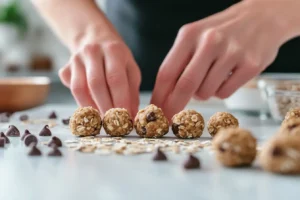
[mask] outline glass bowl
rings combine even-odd
[[[287,112],[291,109],[299,107],[300,109],[300,81],[282,81],[267,85],[265,89],[267,101],[272,118],[276,120],[277,121],[282,121],[284,118]]]

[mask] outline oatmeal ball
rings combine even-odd
[[[256,156],[256,140],[249,131],[244,129],[238,128],[226,128],[228,129],[223,129],[219,131],[217,135],[214,137],[212,142],[216,157],[223,165],[231,167],[251,165]]]
[[[283,123],[283,124],[287,122],[288,120],[298,118],[300,119],[300,108],[294,108],[292,109],[286,113]]]
[[[168,133],[169,128],[169,124],[167,119],[164,115],[161,109],[156,106],[152,104],[139,111],[135,117],[134,126],[138,135],[142,137],[151,138],[157,138],[162,137],[166,134]]]
[[[77,136],[91,136],[99,134],[100,132],[101,127],[102,123],[101,118],[99,112],[95,109],[91,107],[81,107],[83,108],[78,108],[70,119],[69,125],[72,133]]]
[[[127,135],[132,131],[133,127],[133,123],[131,117],[129,113],[126,109],[122,108],[112,108],[105,113],[103,120],[103,126],[107,134],[109,135],[118,137]]]
[[[262,150],[260,157],[260,163],[264,170],[276,173],[287,174],[300,174],[300,137],[296,136],[277,135],[268,142],[266,144]]]
[[[179,138],[187,139],[188,138],[197,138],[201,136],[203,132],[204,126],[204,120],[201,114],[197,112],[194,110],[184,110],[173,116],[172,121],[172,129],[174,134]]]
[[[231,114],[227,112],[217,112],[210,118],[207,124],[207,128],[209,133],[212,137],[214,137],[220,129],[225,128],[234,127],[238,127],[239,125],[239,123],[237,119]]]
[[[282,124],[279,130],[278,134],[281,135],[295,135],[300,136],[300,118],[290,118],[290,119],[286,121],[286,122]]]

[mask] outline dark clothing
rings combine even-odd
[[[115,26],[124,39],[127,44],[132,51],[137,62],[140,67],[143,76],[142,81],[141,90],[152,90],[154,85],[158,69],[160,65],[170,49],[181,26],[188,23],[199,20],[221,11],[238,2],[237,0],[211,0],[207,1],[195,0],[107,0],[107,16]],[[300,72],[300,39],[298,38],[289,42],[282,47],[276,60],[267,70],[269,72]]]

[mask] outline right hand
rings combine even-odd
[[[131,113],[132,117],[134,117],[138,110],[139,102],[139,90],[141,79],[140,71],[129,49],[119,37],[113,37],[115,38],[95,39],[89,39],[79,47],[71,57],[67,65],[60,69],[59,74],[61,80],[64,85],[70,89],[76,101],[79,106],[91,106],[98,109],[103,116],[108,109],[116,107],[125,108]]]

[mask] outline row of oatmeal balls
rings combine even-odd
[[[151,138],[160,138],[167,134],[169,130],[169,123],[167,119],[164,115],[161,109],[152,104],[138,112],[133,122],[132,118],[127,110],[123,108],[112,108],[106,112],[102,120],[98,111],[90,107],[86,107],[78,108],[70,119],[70,127],[73,134],[77,136],[90,136],[99,134],[101,127],[103,126],[107,134],[111,136],[119,137],[127,135],[135,128],[138,135],[142,137]],[[198,138],[202,135],[205,125],[204,120],[201,114],[193,110],[183,110],[172,117],[172,128],[173,132],[178,138],[187,139]],[[218,112],[209,119],[207,125],[207,129],[211,136],[214,136],[221,128],[238,127],[238,121],[232,114],[225,112]]]

